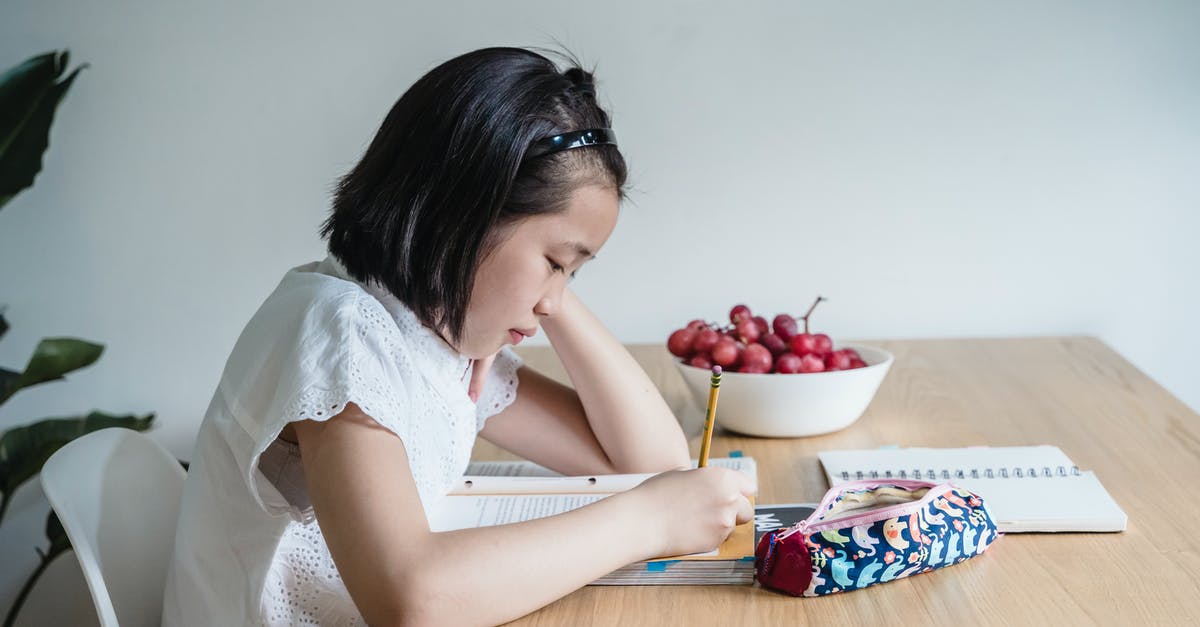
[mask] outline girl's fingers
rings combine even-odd
[[[747,498],[740,498],[736,518],[736,523],[740,524],[754,520],[754,509]]]

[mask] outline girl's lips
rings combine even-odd
[[[511,340],[513,345],[518,345],[525,336],[516,330],[510,329],[509,331]]]

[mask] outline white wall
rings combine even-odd
[[[484,45],[565,44],[595,66],[637,188],[611,241],[575,287],[623,341],[659,341],[691,317],[719,318],[738,300],[766,312],[801,311],[818,292],[829,297],[813,324],[839,338],[1096,334],[1191,406],[1200,408],[1200,382],[1192,356],[1200,352],[1197,235],[1200,231],[1200,5],[1190,2],[773,2],[709,7],[667,2],[341,3],[124,3],[19,0],[0,9],[0,66],[8,67],[36,53],[62,47],[89,64],[59,111],[45,167],[35,186],[0,211],[0,297],[13,328],[0,345],[0,365],[20,369],[41,336],[79,335],[108,345],[101,362],[63,382],[23,392],[0,409],[0,428],[91,409],[159,414],[157,437],[184,458],[223,364],[243,324],[287,268],[323,255],[316,234],[334,180],[356,161],[392,102],[423,72],[449,57]],[[0,608],[4,608],[30,568],[45,506],[36,486],[27,488],[0,532]]]

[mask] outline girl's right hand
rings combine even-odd
[[[643,499],[645,511],[655,512],[651,548],[657,548],[654,557],[682,555],[713,550],[724,541],[737,525],[752,520],[755,511],[747,498],[755,493],[756,487],[751,479],[743,473],[719,467],[707,467],[697,469],[669,471],[650,478],[628,493]]]

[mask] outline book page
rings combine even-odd
[[[857,480],[913,479],[938,483],[947,481],[979,494],[1001,532],[1054,532],[1075,531],[1098,532],[1124,531],[1127,524],[1127,517],[1092,472],[1081,472],[1057,446],[1030,446],[1024,447],[911,448],[820,452],[819,456],[831,487]]]
[[[464,478],[474,479],[476,477],[537,477],[548,478],[565,476],[545,467],[529,461],[471,461],[464,474]],[[744,472],[757,482],[757,469],[755,460],[750,457],[728,457],[724,458],[709,458],[709,466],[716,466]],[[692,468],[697,466],[698,460],[692,459]]]
[[[522,522],[563,513],[598,501],[612,494],[508,494],[504,495],[452,495],[445,497],[429,516],[431,531],[438,532]],[[717,557],[720,551],[714,550],[708,552],[692,554],[685,557]]]
[[[818,503],[756,505],[754,522],[755,530],[754,542],[756,547],[758,542],[766,532],[790,527],[809,517],[817,509]]]
[[[445,497],[429,518],[431,530],[436,532],[521,522],[566,512],[600,500],[611,494],[506,494],[500,495],[459,496],[453,495]]]
[[[449,495],[520,494],[609,494],[630,490],[654,475],[650,473],[643,474],[620,474],[570,477],[566,476],[463,476],[461,481],[449,491]]]
[[[436,532],[520,522],[561,513],[584,506],[616,493],[631,489],[657,473],[580,476],[564,476],[529,461],[475,461],[470,464],[460,482],[429,513],[431,529]],[[737,528],[716,551],[661,559],[706,560],[753,559],[753,522],[747,522]],[[752,457],[729,457],[725,458],[710,458],[709,465],[726,468],[745,473],[757,484],[757,465]]]
[[[906,448],[860,450],[822,451],[818,455],[831,485],[856,480],[893,478],[932,481],[960,480],[970,478],[995,478],[1022,477],[1030,475],[1064,476],[1078,473],[1078,469],[1057,446],[1029,446],[1023,447]]]
[[[981,497],[1001,532],[1116,532],[1126,530],[1127,517],[1091,471],[1079,474],[1051,478],[967,479],[953,482],[976,493]]]
[[[468,476],[518,476],[551,477],[564,476],[559,473],[529,461],[471,461],[463,475]]]

